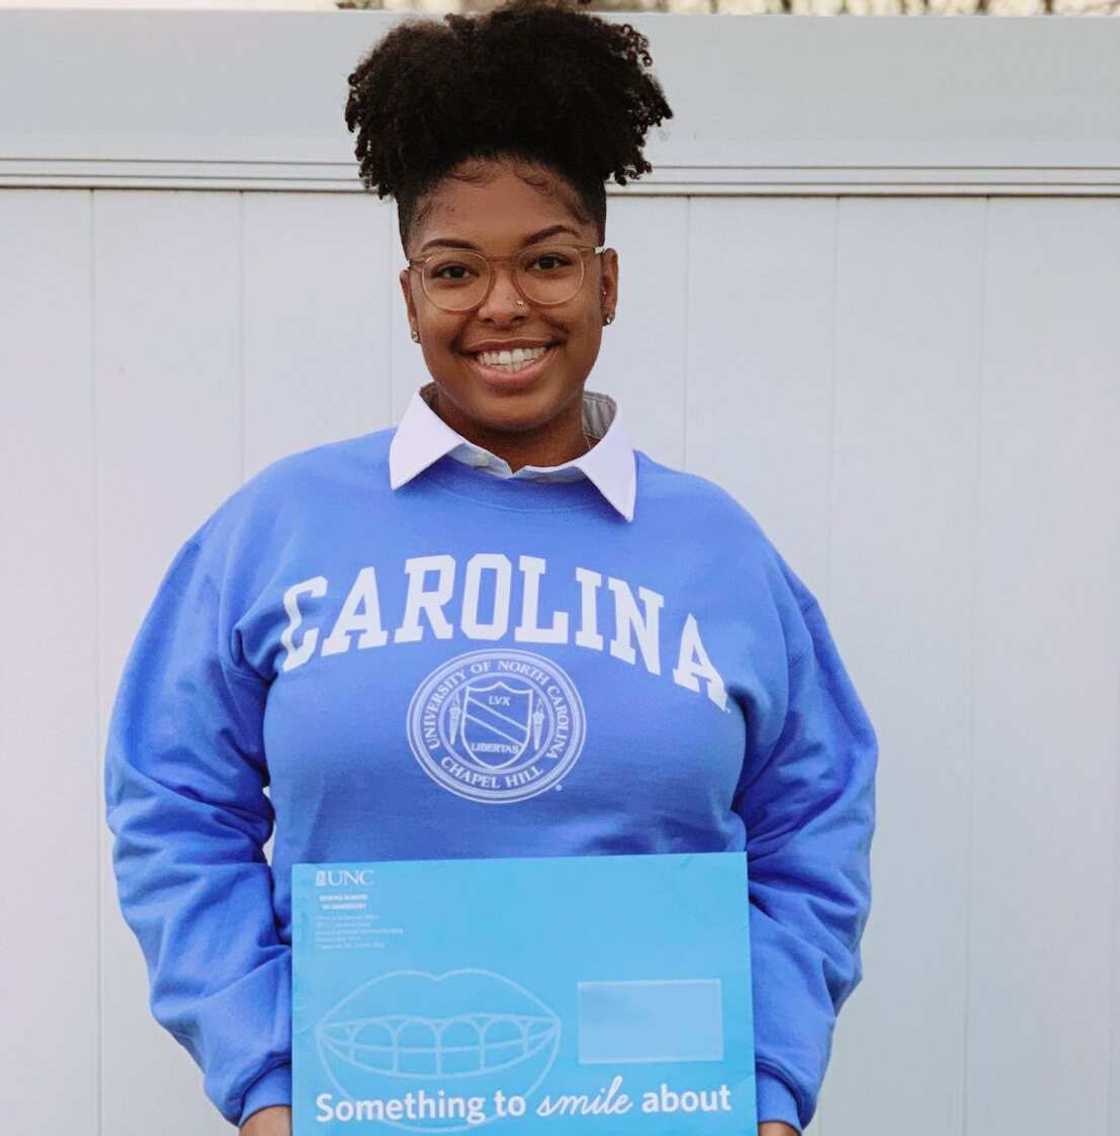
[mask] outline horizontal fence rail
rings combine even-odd
[[[1120,193],[1120,20],[915,20],[904,16],[855,21],[818,17],[706,20],[687,15],[628,13],[603,18],[629,21],[650,37],[656,70],[675,114],[646,140],[653,173],[612,191],[615,195],[870,194],[907,195],[1096,195]],[[0,185],[363,191],[343,115],[347,75],[365,48],[411,12],[0,11]]]

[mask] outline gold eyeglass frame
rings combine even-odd
[[[449,246],[442,250],[435,250],[420,258],[407,258],[407,264],[410,269],[422,269],[426,262],[436,255],[445,255],[448,251],[465,253],[486,261],[489,277],[485,293],[475,304],[460,308],[448,308],[436,301],[428,292],[423,272],[421,270],[421,284],[424,294],[433,305],[443,311],[458,314],[475,310],[488,300],[496,279],[495,265],[513,261],[533,250],[533,246],[511,255],[499,257],[491,257],[471,249],[459,249]],[[586,260],[583,254],[591,250],[597,256],[609,246],[559,242],[541,249],[574,249],[580,252],[581,278],[572,295],[563,300],[543,303],[532,299],[522,290],[515,272],[511,278],[517,293],[528,303],[534,306],[544,307],[567,303],[578,294],[586,278]]]

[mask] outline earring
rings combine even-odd
[[[606,315],[604,319],[604,325],[607,325],[611,323],[615,317],[615,313],[612,312]]]
[[[420,342],[420,337],[417,330],[414,326],[411,330],[411,337],[414,342]]]

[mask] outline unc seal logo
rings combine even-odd
[[[480,650],[455,657],[434,670],[415,691],[408,708],[407,723],[410,746],[421,767],[438,784],[464,798],[482,803],[503,804],[526,800],[557,784],[578,760],[586,732],[585,710],[577,690],[563,669],[549,659],[525,650]]]

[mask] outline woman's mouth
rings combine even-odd
[[[473,369],[489,382],[498,385],[524,385],[535,379],[552,358],[558,345],[554,343],[545,348],[527,349],[516,349],[511,352],[484,352],[465,355]]]

